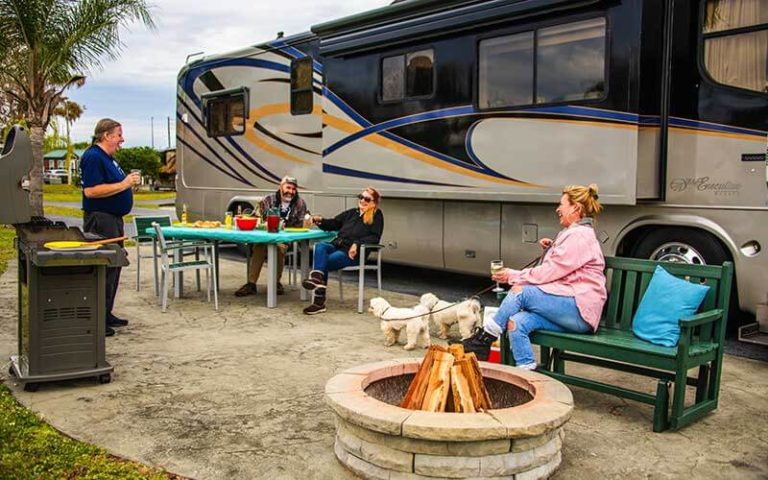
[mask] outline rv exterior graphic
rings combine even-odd
[[[273,189],[284,174],[296,176],[312,213],[332,214],[355,205],[354,196],[369,183],[384,193],[386,261],[486,275],[490,259],[503,258],[508,265],[523,264],[540,253],[537,239],[557,233],[553,210],[564,185],[598,183],[605,210],[597,228],[609,236],[604,253],[698,263],[735,262],[740,306],[752,312],[768,295],[768,256],[761,251],[768,239],[768,179],[765,160],[768,141],[768,13],[760,0],[723,1],[605,0],[411,0],[313,27],[310,32],[187,63],[178,76],[177,207],[186,204],[192,217],[218,218],[239,205],[250,206]]]

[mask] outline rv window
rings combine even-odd
[[[425,50],[416,52],[409,53],[406,58],[407,70],[406,95],[412,97],[430,95],[433,90],[433,61],[434,55],[432,50]]]
[[[237,135],[243,134],[245,129],[245,93],[238,93],[236,94],[218,97],[212,97],[207,100],[206,108],[207,112],[207,132],[209,137]]]
[[[432,94],[434,89],[434,51],[430,49],[413,52],[407,54],[387,57],[382,60],[381,71],[381,95],[382,101],[395,101],[407,98],[428,96]]]
[[[312,86],[313,74],[313,62],[312,57],[307,56],[294,60],[291,65],[291,114],[298,115],[311,113],[313,109],[313,90]]]
[[[590,20],[541,29],[537,31],[537,50],[536,54],[537,64],[536,103],[545,103],[582,100],[602,97],[605,90],[605,18],[599,18]]]
[[[384,58],[382,62],[382,100],[387,101],[398,100],[404,98],[405,74],[404,56],[399,56]]]
[[[765,0],[732,0],[727,2],[708,0],[703,28],[704,34],[704,64],[709,74],[716,82],[740,88],[761,92],[768,93],[768,58],[765,54],[768,50],[768,9],[764,8]]]
[[[704,33],[709,33],[759,25],[768,23],[768,8],[765,8],[765,0],[708,0],[706,7],[706,15],[704,27]]]
[[[605,41],[606,29],[604,17],[551,27],[543,28],[535,32],[528,32],[482,40],[479,45],[478,58],[478,107],[484,109],[543,103],[568,102],[602,97],[605,91]]]
[[[495,108],[533,103],[533,62],[534,52],[533,31],[524,33],[496,38],[481,41],[479,47],[479,108]]]

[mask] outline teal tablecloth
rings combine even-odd
[[[248,231],[221,228],[200,228],[176,226],[161,227],[164,236],[177,239],[198,239],[238,243],[258,243],[262,244],[275,243],[289,243],[304,240],[329,240],[335,238],[336,232],[328,232],[316,229],[312,229],[306,232],[291,232],[281,231],[277,233],[269,233],[264,230],[256,229]],[[154,227],[146,229],[146,234],[155,237]]]

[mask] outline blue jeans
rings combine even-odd
[[[338,270],[345,267],[354,265],[358,263],[358,259],[350,259],[346,251],[335,246],[330,243],[322,242],[316,244],[314,250],[313,269],[322,271],[326,279],[328,278],[328,272]]]
[[[545,330],[561,332],[587,333],[592,331],[592,327],[583,320],[576,304],[574,297],[553,295],[546,293],[536,286],[524,285],[520,293],[510,292],[502,303],[493,320],[484,325],[486,332],[498,337],[506,330],[508,321],[513,320],[515,325],[508,332],[513,356],[517,365],[527,365],[535,362],[532,346],[528,334],[538,330]]]

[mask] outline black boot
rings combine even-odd
[[[302,280],[302,287],[307,290],[312,291],[316,288],[320,286],[326,286],[326,281],[325,276],[322,271],[316,270],[312,270],[310,273],[309,278]]]
[[[312,315],[322,313],[326,311],[325,303],[326,299],[326,286],[319,286],[314,289],[313,303],[307,307],[303,309],[303,313],[308,315]]]
[[[481,328],[477,327],[473,335],[462,342],[465,353],[474,352],[478,360],[483,361],[488,361],[491,346],[498,338],[486,332]]]

